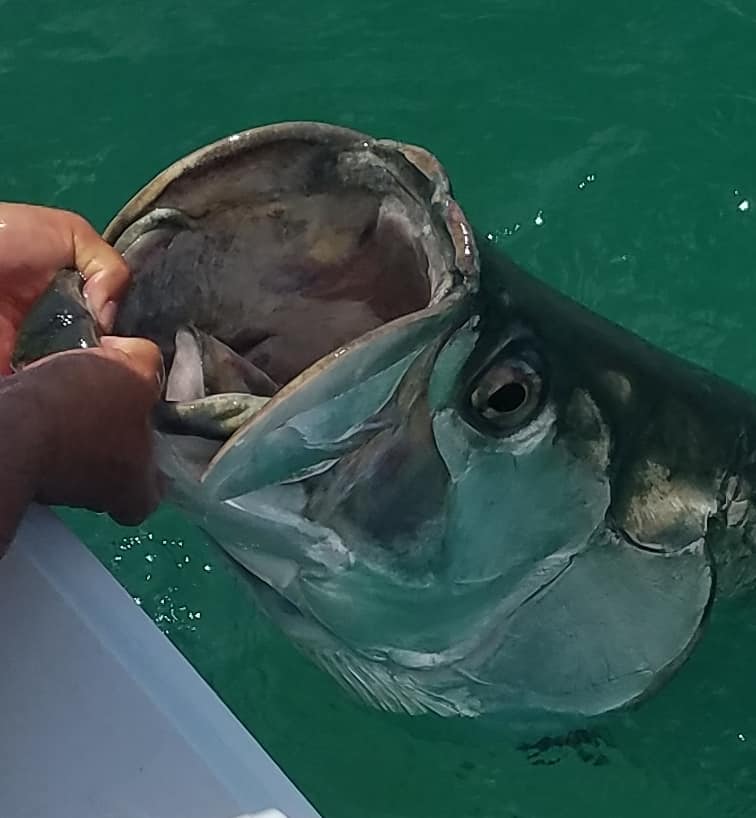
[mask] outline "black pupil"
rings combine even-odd
[[[527,398],[527,392],[526,388],[522,383],[516,382],[510,382],[500,387],[489,396],[488,404],[494,411],[502,413],[509,413],[514,411],[521,407]]]

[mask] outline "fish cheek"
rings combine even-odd
[[[445,410],[434,419],[434,432],[438,447],[451,475],[445,548],[449,578],[464,584],[500,582],[499,590],[506,595],[514,593],[527,576],[555,554],[573,553],[583,548],[604,518],[609,502],[609,482],[588,464],[576,458],[554,434],[553,424],[547,422],[525,448],[520,441],[489,439],[474,433],[453,410]]]
[[[425,563],[432,561],[439,537],[432,535],[443,523],[445,499],[449,476],[443,461],[436,450],[427,414],[421,409],[412,409],[406,425],[395,426],[378,433],[357,451],[342,458],[336,466],[315,481],[308,505],[308,516],[345,535],[356,527],[367,540],[396,555],[412,556]]]

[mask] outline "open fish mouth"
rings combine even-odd
[[[460,322],[478,285],[478,258],[471,228],[452,196],[446,172],[432,155],[421,149],[318,123],[285,123],[236,134],[200,150],[172,165],[133,197],[106,229],[104,237],[123,253],[135,276],[113,332],[150,337],[160,345],[169,374],[166,398],[160,417],[163,429],[226,440],[203,477],[206,489],[221,499],[251,488],[248,445],[237,463],[238,440],[254,435],[273,443],[270,432],[318,393],[318,404],[369,381],[372,404],[361,411],[378,411],[403,368],[432,340]],[[342,412],[345,433],[360,420]],[[374,381],[386,380],[383,398]],[[303,462],[299,470],[317,467],[316,462]],[[338,430],[329,429],[329,439],[339,438]]]

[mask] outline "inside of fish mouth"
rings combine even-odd
[[[325,355],[387,322],[427,307],[448,273],[451,243],[423,192],[382,168],[371,168],[371,154],[355,158],[349,151],[302,143],[281,143],[252,158],[243,157],[198,167],[170,183],[146,212],[146,231],[123,252],[133,274],[133,282],[119,312],[114,331],[118,334],[146,336],[159,343],[168,372],[174,362],[176,331],[190,325],[222,342],[281,387]],[[161,222],[160,212],[172,214]]]

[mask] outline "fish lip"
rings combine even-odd
[[[341,144],[345,146],[361,141],[371,144],[376,141],[368,135],[356,130],[314,121],[285,121],[239,131],[216,140],[191,152],[168,166],[134,194],[126,204],[108,224],[103,232],[103,238],[112,244],[128,226],[147,212],[155,201],[171,182],[201,164],[218,161],[244,150],[251,150],[273,142],[291,139],[314,142],[328,141],[332,144]]]
[[[171,183],[200,165],[211,164],[242,152],[254,150],[272,143],[290,140],[326,144],[346,148],[354,148],[359,145],[380,157],[389,157],[393,160],[400,156],[431,185],[430,205],[443,222],[454,249],[456,272],[461,276],[464,286],[472,292],[477,292],[479,285],[480,258],[473,229],[459,205],[453,197],[448,174],[434,154],[419,146],[388,139],[377,139],[360,131],[318,121],[286,121],[246,129],[214,141],[191,152],[168,166],[133,195],[108,224],[103,232],[103,238],[113,245],[128,227],[144,215]]]
[[[132,224],[144,216],[172,183],[199,166],[205,166],[282,141],[296,141],[327,145],[354,150],[361,148],[372,153],[378,159],[391,162],[397,166],[403,161],[430,186],[430,194],[423,196],[433,217],[442,224],[451,243],[454,257],[453,268],[444,272],[451,273],[456,283],[472,295],[479,291],[480,256],[474,230],[458,202],[454,199],[448,174],[436,156],[422,147],[389,139],[378,139],[359,131],[319,121],[286,121],[243,130],[217,140],[195,150],[169,165],[133,195],[106,226],[102,234],[105,241],[115,245]],[[448,293],[443,290],[431,293],[430,306],[442,300]],[[402,184],[417,200],[420,193]],[[397,173],[391,173],[397,179]]]

